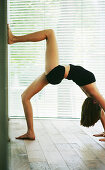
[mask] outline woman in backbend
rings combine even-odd
[[[70,64],[62,66],[63,65],[59,65],[59,61],[58,50],[55,34],[53,30],[51,29],[44,30],[42,31],[36,32],[22,36],[14,36],[8,26],[8,44],[12,44],[20,42],[36,42],[44,40],[46,40],[46,44],[45,65],[45,72],[42,74],[34,81],[32,83],[23,93],[21,96],[22,96],[22,101],[28,128],[27,132],[23,135],[16,138],[17,139],[24,139],[35,140],[35,135],[33,125],[33,113],[31,104],[30,99],[37,93],[43,89],[46,85],[51,84],[58,84],[65,78],[69,80],[73,80],[83,91],[88,97],[87,98],[84,102],[82,107],[81,118],[81,125],[86,126],[86,127],[93,126],[100,118],[105,132],[105,117],[104,113],[105,109],[105,100],[97,88],[96,84],[96,80],[94,74],[80,66],[77,66]],[[103,133],[95,135],[96,136],[104,136],[104,131]],[[105,141],[105,139],[100,139],[101,141]]]

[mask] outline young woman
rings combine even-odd
[[[37,93],[43,89],[46,85],[51,84],[58,84],[65,78],[69,80],[73,80],[83,91],[88,97],[85,101],[82,107],[81,118],[81,125],[86,126],[88,127],[94,125],[100,118],[105,132],[105,113],[104,115],[105,107],[105,100],[97,88],[95,81],[95,77],[93,73],[92,73],[80,66],[76,66],[71,64],[63,66],[59,65],[59,61],[58,50],[56,39],[53,29],[49,29],[37,32],[22,36],[15,36],[14,37],[8,25],[8,44],[11,44],[21,42],[36,42],[44,40],[46,40],[46,45],[45,66],[45,72],[41,75],[34,81],[32,83],[23,93],[22,96],[22,101],[28,128],[27,133],[23,135],[16,138],[17,139],[24,139],[35,140],[35,135],[33,125],[33,113],[31,104],[30,99]],[[93,136],[104,136],[104,131],[103,133],[95,135]],[[105,139],[100,139],[101,141],[105,141]]]

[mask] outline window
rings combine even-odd
[[[57,39],[59,50],[60,64],[70,64],[80,65],[91,71],[95,74],[97,81],[97,85],[105,98],[105,87],[102,85],[105,84],[105,43],[105,2],[101,0],[84,0],[86,1],[79,0],[75,1],[75,0],[25,0],[17,1],[19,0],[9,0],[8,11],[8,21],[10,24],[12,31],[15,35],[22,35],[41,30],[50,28],[54,29]],[[18,117],[19,116],[24,116],[24,113],[21,101],[21,96],[22,92],[26,89],[28,85],[38,77],[44,70],[45,60],[44,62],[45,54],[45,41],[33,43],[34,42],[20,43],[14,44],[9,47],[9,115]],[[55,117],[80,118],[81,110],[81,106],[83,101],[86,97],[78,86],[71,81],[63,80],[61,84],[55,86],[51,85],[46,86],[43,90],[34,96],[31,101],[33,107],[34,117]]]

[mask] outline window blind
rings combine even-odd
[[[81,1],[83,0],[34,0],[20,0],[22,1],[14,0],[8,0],[8,21],[12,30],[15,35],[22,35],[41,30],[50,28],[54,30],[57,38],[59,53],[60,64],[64,65],[72,63],[70,64],[80,65],[91,71],[95,74],[97,81],[97,85],[100,91],[105,98],[105,88],[103,85],[105,84],[105,80],[104,76],[105,72],[105,33],[105,2],[101,0],[97,0],[93,1],[89,0]],[[44,72],[45,60],[45,40],[40,42],[35,42],[19,43],[9,46],[9,111],[9,115],[18,117],[19,116],[24,116],[21,100],[21,95],[24,90],[29,86],[31,82],[35,80],[40,74]],[[81,106],[83,102],[86,97],[78,86],[72,82],[64,79],[61,84],[55,86],[51,85],[46,86],[43,90],[34,96],[31,101],[32,102],[34,117],[47,117],[76,118],[80,118],[81,110]]]

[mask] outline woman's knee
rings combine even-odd
[[[46,35],[47,39],[51,36],[55,34],[53,29],[47,29],[46,31]]]
[[[31,99],[28,97],[26,92],[23,92],[21,95],[22,103],[24,103],[28,101],[29,100]]]

